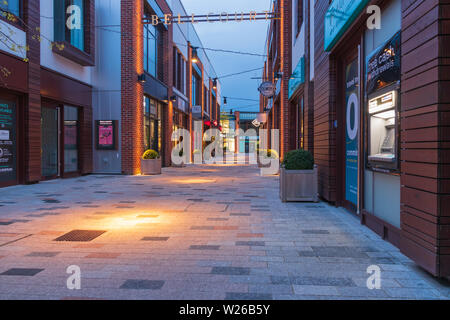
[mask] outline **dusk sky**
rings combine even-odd
[[[210,48],[264,54],[264,48],[267,32],[268,22],[264,20],[257,21],[230,22],[200,23],[194,25],[205,48]],[[188,15],[193,14],[199,15],[203,14],[227,12],[230,16],[237,12],[247,13],[251,11],[262,12],[266,10],[270,10],[271,0],[208,0],[182,0]],[[263,67],[264,58],[260,56],[252,56],[208,51],[206,51],[219,77],[239,72]],[[257,89],[261,81],[260,79],[250,79],[254,77],[261,77],[262,69],[236,76],[220,79],[222,86],[222,96],[259,100],[259,95]],[[227,107],[222,105],[222,110],[259,111],[259,105],[257,101],[234,100],[229,98]]]

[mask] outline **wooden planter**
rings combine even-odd
[[[141,159],[141,171],[142,175],[157,175],[161,174],[161,169],[162,165],[161,158],[157,158],[159,159]]]
[[[280,169],[280,197],[283,202],[290,202],[288,201],[299,202],[303,201],[308,202],[318,202],[318,181],[317,166],[314,166],[314,170],[287,170],[283,168]]]

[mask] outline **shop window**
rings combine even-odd
[[[209,99],[209,91],[206,87],[205,85],[204,90],[204,108],[205,112],[209,115],[210,114],[209,110],[210,112]]]
[[[304,9],[303,1],[305,0],[297,0],[296,20],[296,36],[297,34],[297,37],[300,32],[303,22],[303,7]]]
[[[146,96],[144,96],[144,145],[145,149],[152,149],[160,153],[161,153],[162,149],[162,129],[161,125],[162,113],[162,104],[157,101]]]
[[[21,4],[21,0],[0,0],[0,12],[3,13],[3,12],[10,13],[18,17],[20,16]]]
[[[60,42],[65,42],[82,51],[85,51],[85,0],[54,0],[54,40]]]
[[[143,34],[144,50],[143,54],[144,66],[144,70],[151,75],[159,79],[160,70],[159,61],[161,60],[159,56],[161,52],[161,47],[162,37],[161,32],[158,27],[151,24],[145,24],[143,27]],[[146,19],[147,17],[145,14],[144,16]]]
[[[77,172],[79,170],[78,159],[78,108],[68,106],[64,106],[64,172],[67,173]]]
[[[182,93],[185,94],[185,67],[186,63],[182,55],[177,49],[178,48],[174,47],[173,54],[173,71],[174,87]]]
[[[201,93],[200,95],[201,87],[201,80],[199,76],[198,77],[194,71],[192,78],[192,105],[200,105],[201,101]]]

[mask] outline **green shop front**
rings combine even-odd
[[[336,71],[333,92],[337,116],[331,125],[336,134],[336,203],[351,212],[360,215],[362,222],[396,246],[400,245],[400,195],[401,190],[400,161],[401,45],[401,0],[385,1],[379,4],[381,8],[381,19],[384,23],[381,29],[371,29],[366,26],[367,17],[366,10],[369,0],[357,1],[333,1],[329,6],[325,19],[325,29],[324,48],[329,54]]]

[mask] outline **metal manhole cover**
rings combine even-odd
[[[65,241],[84,242],[91,241],[106,232],[107,231],[97,230],[73,230],[55,239],[54,241]]]

